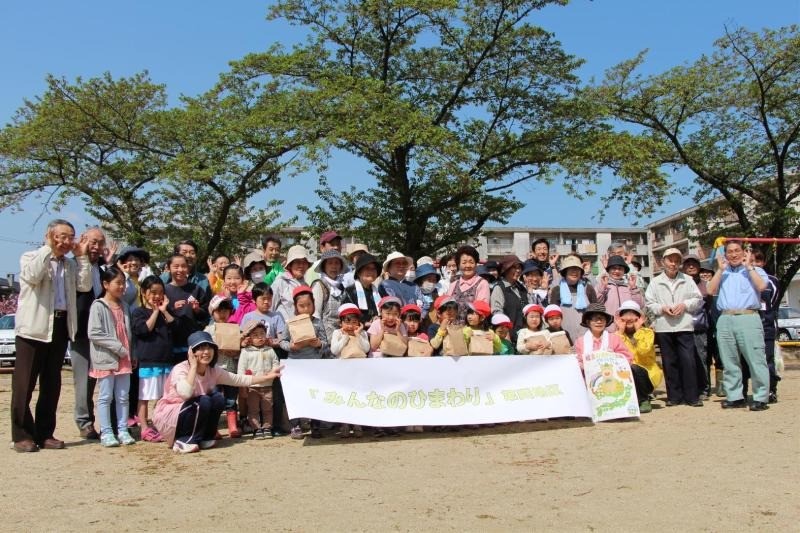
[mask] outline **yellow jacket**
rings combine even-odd
[[[622,332],[616,332],[628,348],[633,355],[633,363],[644,368],[648,373],[650,380],[654,387],[658,387],[661,383],[663,379],[663,372],[656,362],[656,358],[654,338],[654,330],[643,327],[634,333],[632,338]]]

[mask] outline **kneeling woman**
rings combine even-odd
[[[188,338],[188,360],[178,364],[171,371],[164,385],[164,395],[158,402],[155,409],[153,419],[154,424],[169,445],[178,453],[192,453],[204,449],[212,448],[216,443],[215,437],[220,416],[225,406],[224,396],[214,388],[219,384],[240,387],[246,387],[267,382],[279,377],[282,367],[263,375],[236,375],[215,366],[218,356],[218,347],[209,333],[202,331],[191,334]]]

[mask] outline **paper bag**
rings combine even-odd
[[[350,335],[349,334],[347,343],[343,349],[340,355],[340,359],[359,358],[366,358],[367,354],[363,350],[358,341],[358,337]]]
[[[232,323],[216,323],[214,326],[214,333],[213,337],[218,346],[220,352],[229,357],[238,357],[241,349],[241,335],[238,324]]]
[[[572,350],[569,341],[567,337],[566,332],[562,331],[559,331],[550,333],[550,338],[552,350],[553,354],[559,355],[560,354],[570,354]]]
[[[474,332],[470,339],[469,350],[469,355],[491,355],[494,353],[492,337],[490,335],[483,332]]]
[[[548,355],[552,353],[550,348],[546,345],[548,344],[549,333],[545,331],[536,331],[529,335],[525,340],[525,347],[531,355]],[[534,343],[544,343],[545,345],[543,348],[531,349],[529,345]]]
[[[406,345],[402,340],[400,336],[392,334],[385,333],[380,346],[380,350],[383,356],[394,356],[399,357],[405,355],[407,349]]]
[[[433,348],[428,341],[413,337],[410,337],[408,345],[408,357],[427,357],[432,355]]]
[[[316,334],[314,328],[310,315],[306,314],[301,314],[287,320],[286,322],[290,335],[291,341],[295,343],[316,338]]]
[[[447,326],[447,330],[448,334],[447,337],[449,340],[449,350],[446,349],[444,355],[455,356],[463,356],[469,353],[464,339],[462,326]]]

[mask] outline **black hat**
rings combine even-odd
[[[358,258],[355,264],[354,274],[356,278],[360,270],[366,266],[370,264],[374,264],[377,270],[377,274],[380,275],[382,271],[382,266],[376,257],[368,253],[365,253]]]
[[[148,252],[141,248],[130,246],[123,248],[117,257],[117,261],[123,261],[129,256],[134,256],[139,258],[142,262],[146,264],[150,262],[150,255]]]
[[[623,257],[614,255],[614,256],[609,257],[607,262],[606,269],[607,270],[612,267],[616,266],[624,268],[624,273],[628,273],[630,269]]]
[[[583,312],[581,320],[581,326],[589,328],[589,319],[591,315],[600,314],[604,316],[606,320],[606,327],[610,326],[613,322],[614,318],[611,314],[608,313],[604,305],[599,303],[591,303]]]

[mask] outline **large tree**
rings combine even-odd
[[[571,143],[590,126],[581,117],[586,113],[573,97],[579,84],[574,72],[581,61],[565,53],[554,36],[533,24],[537,10],[549,4],[565,4],[557,0],[462,1],[458,0],[381,0],[375,1],[283,0],[272,8],[271,17],[282,18],[309,31],[308,43],[288,51],[276,46],[262,54],[253,54],[234,65],[233,74],[243,80],[264,78],[304,91],[332,145],[368,162],[369,175],[358,177],[358,186],[345,190],[323,177],[317,192],[322,204],[305,210],[318,231],[331,227],[352,232],[378,252],[397,249],[414,256],[431,254],[476,236],[487,221],[503,223],[523,205],[515,196],[514,187],[531,179],[549,180],[558,162],[569,153]]]
[[[586,94],[605,110],[609,117],[635,127],[640,148],[649,147],[653,161],[690,170],[694,177],[693,184],[680,187],[668,180],[631,180],[611,194],[610,199],[622,200],[633,206],[645,205],[650,199],[640,193],[643,186],[692,194],[697,205],[706,205],[695,213],[695,218],[708,246],[716,234],[777,237],[800,237],[800,214],[797,207],[800,188],[798,136],[800,132],[800,35],[797,25],[755,33],[744,29],[728,30],[716,43],[716,50],[689,65],[676,67],[662,74],[644,77],[635,72],[645,60],[644,52],[608,71],[604,81]],[[800,254],[795,246],[778,246],[769,262],[777,265],[777,273],[784,292],[800,267]]]
[[[244,243],[257,241],[273,221],[279,201],[269,201],[263,206],[248,206],[248,199],[277,183],[294,156],[317,135],[304,127],[302,110],[293,95],[250,83],[215,88],[196,98],[182,97],[178,106],[169,108],[164,86],[152,83],[146,73],[116,80],[110,75],[72,83],[50,76],[45,94],[25,103],[11,123],[0,131],[0,208],[14,208],[31,195],[43,196],[44,209],[57,209],[72,197],[83,201],[88,212],[123,241],[145,246],[157,253],[164,252],[178,239],[192,238],[200,244],[201,254],[240,252]],[[289,125],[281,118],[290,111],[297,121]]]

